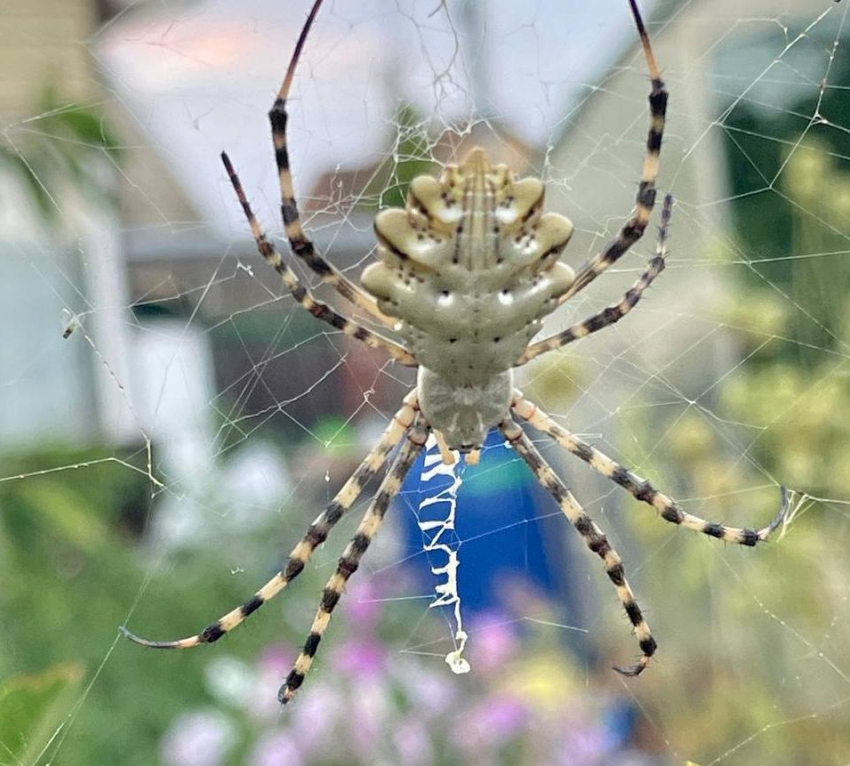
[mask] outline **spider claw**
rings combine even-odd
[[[168,641],[154,641],[143,638],[131,632],[124,626],[119,626],[119,632],[128,640],[136,644],[150,648],[161,649],[176,649],[191,648],[201,643],[198,636],[183,639]]]
[[[127,639],[134,643],[142,645],[148,645],[149,641],[140,637],[133,633],[125,626],[121,624],[118,629],[122,636]]]
[[[783,523],[787,517],[790,510],[790,496],[789,491],[786,485],[780,485],[781,501],[779,511],[769,525],[759,532],[758,535],[761,541],[765,541],[769,535]]]
[[[783,484],[784,485],[780,485],[781,505],[780,510],[777,516],[777,520],[785,519],[790,509],[790,494],[787,486]]]
[[[638,663],[630,668],[623,668],[616,666],[612,666],[612,670],[626,677],[636,677],[640,675],[647,666],[648,662],[648,658],[644,658],[647,660]]]
[[[651,658],[651,653],[647,654],[646,653],[641,656],[639,660],[634,666],[627,668],[623,668],[616,666],[612,666],[612,669],[616,672],[626,677],[637,677],[645,670],[649,663]],[[650,638],[653,648],[651,651],[654,652],[655,642]]]

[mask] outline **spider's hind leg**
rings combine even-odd
[[[770,523],[761,529],[737,528],[714,523],[686,512],[671,498],[658,490],[648,481],[641,478],[558,424],[547,414],[528,400],[517,390],[514,395],[512,410],[533,427],[549,436],[559,444],[585,462],[592,468],[624,488],[637,499],[655,508],[663,520],[725,541],[751,547],[766,540],[769,536],[786,518],[790,505],[786,486],[780,486],[781,501],[779,510]]]
[[[320,643],[349,578],[360,567],[360,561],[377,533],[392,500],[399,492],[406,475],[426,443],[429,430],[418,414],[413,424],[406,432],[406,439],[379,488],[375,497],[363,517],[353,537],[340,558],[335,572],[323,590],[320,605],[313,621],[309,635],[299,656],[278,695],[279,702],[287,704],[302,685],[306,674],[310,668]]]
[[[315,551],[326,539],[332,529],[351,507],[371,480],[383,466],[392,450],[403,438],[413,423],[418,406],[415,389],[405,397],[404,404],[394,416],[378,443],[342,487],[328,507],[312,523],[303,538],[291,552],[286,566],[244,603],[209,625],[196,635],[181,639],[166,641],[153,641],[137,636],[122,626],[120,630],[127,639],[144,646],[161,649],[185,649],[216,641],[237,627],[265,603],[273,598],[301,573]]]
[[[575,498],[513,419],[500,424],[500,430],[515,451],[522,457],[544,489],[552,495],[571,524],[582,537],[589,549],[603,560],[607,574],[615,588],[618,597],[634,629],[642,653],[637,663],[629,668],[613,667],[618,672],[627,676],[637,676],[646,668],[657,647],[649,627],[626,579],[622,561],[603,533],[581,507]]]

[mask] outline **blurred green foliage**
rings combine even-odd
[[[55,223],[58,215],[54,194],[70,185],[76,191],[94,194],[108,204],[116,202],[111,183],[104,184],[102,159],[114,164],[120,161],[121,150],[119,141],[100,107],[96,105],[82,105],[63,101],[49,86],[41,96],[39,114],[16,126],[13,132],[7,129],[0,144],[0,163],[17,171],[39,211],[49,223]]]
[[[806,96],[775,111],[741,100],[725,118],[723,134],[730,163],[731,209],[738,245],[733,256],[744,260],[748,266],[735,275],[750,289],[769,293],[791,305],[788,328],[799,346],[786,345],[781,352],[807,364],[816,364],[820,357],[816,349],[834,348],[839,338],[847,337],[841,325],[847,317],[846,297],[850,291],[850,260],[846,259],[847,233],[850,229],[850,185],[843,160],[850,156],[850,133],[836,127],[850,124],[850,100],[845,96],[850,82],[850,67],[845,59],[836,59],[828,77],[830,86],[822,91],[813,83]],[[754,314],[757,309],[745,295],[740,308]],[[776,45],[783,45],[782,33],[776,30]],[[832,43],[824,38],[824,48]]]
[[[3,460],[0,493],[0,612],[4,616],[0,646],[0,678],[15,686],[58,665],[83,669],[85,685],[96,682],[97,693],[86,696],[64,727],[73,727],[74,736],[61,738],[61,757],[56,763],[75,764],[119,763],[123,766],[150,766],[160,733],[188,705],[206,700],[201,673],[210,656],[201,651],[156,656],[119,638],[117,628],[132,616],[134,625],[161,637],[182,630],[189,633],[229,606],[242,600],[269,570],[263,566],[250,570],[251,579],[234,576],[230,567],[211,550],[206,556],[191,556],[184,569],[179,553],[169,563],[168,575],[149,588],[138,606],[146,564],[138,536],[147,518],[155,487],[145,474],[144,452],[123,457],[94,451],[80,453],[57,449]],[[232,645],[239,655],[251,655],[280,631],[261,618]],[[275,540],[251,539],[258,561],[269,563]],[[179,694],[175,694],[174,673],[180,667]]]
[[[381,166],[366,189],[364,196],[366,200],[373,199],[377,200],[377,209],[381,210],[390,207],[403,207],[406,201],[409,184],[418,175],[433,175],[437,167],[436,163],[423,159],[430,155],[434,140],[428,135],[428,123],[421,118],[412,106],[403,104],[397,109],[394,119],[396,128],[395,143],[385,162]]]
[[[620,414],[640,440],[620,445],[621,455],[700,514],[737,525],[768,519],[779,499],[775,479],[825,502],[804,502],[792,524],[755,552],[728,549],[654,521],[623,497],[625,525],[641,560],[640,589],[662,649],[637,690],[644,713],[683,753],[714,756],[743,742],[741,758],[725,757],[723,763],[822,764],[847,761],[846,660],[850,629],[845,619],[850,579],[850,532],[845,509],[828,501],[850,494],[850,384],[843,351],[850,342],[850,270],[846,256],[848,183],[830,156],[850,157],[846,133],[832,135],[841,145],[808,143],[789,158],[783,147],[800,135],[791,115],[813,115],[812,99],[787,110],[788,119],[768,127],[756,112],[741,108],[725,119],[748,160],[732,176],[739,254],[749,259],[735,291],[717,307],[717,320],[748,362],[717,384],[709,408],[685,402],[667,420],[653,407]],[[328,568],[314,567],[281,603],[266,608],[230,641],[192,652],[152,653],[118,640],[117,627],[131,618],[133,629],[155,638],[190,634],[245,597],[269,575],[316,511],[281,514],[282,523],[210,549],[174,552],[162,560],[141,533],[161,494],[135,455],[52,450],[0,461],[0,744],[4,760],[29,763],[59,728],[74,735],[55,739],[57,765],[151,766],[165,734],[187,711],[218,705],[205,679],[212,659],[225,655],[250,663],[271,645],[299,645]],[[62,175],[81,187],[97,187],[87,159],[104,154],[114,160],[119,146],[97,110],[65,106],[48,96],[42,113],[21,144],[0,147],[0,160],[18,167],[46,217],[54,210],[42,181]],[[566,706],[580,679],[595,695],[605,682],[573,672],[559,647],[531,638],[525,655],[500,668],[492,690],[533,698],[539,709]],[[429,169],[427,141],[417,114],[405,107],[395,118],[400,129],[396,150],[366,196],[382,206],[403,204],[409,179]],[[386,610],[379,636],[391,646],[402,646],[424,609],[398,603]],[[572,393],[579,372],[567,358],[541,373],[538,386]],[[850,100],[835,86],[820,105],[840,125],[850,124]],[[612,619],[612,631],[594,629],[594,638],[607,637],[599,655],[618,657],[626,640],[621,622]],[[263,727],[246,716],[238,719],[236,753],[262,734]],[[749,196],[784,165],[779,194]],[[338,637],[350,634],[344,611],[333,627]],[[610,599],[598,598],[595,608],[614,614]],[[502,754],[506,762],[518,762],[517,749]],[[437,686],[455,683],[448,675]]]
[[[82,670],[78,664],[66,663],[56,665],[39,674],[16,676],[0,686],[0,747],[4,760],[10,757],[17,763],[36,763],[53,738],[63,719],[71,709],[80,685]]]
[[[661,649],[681,656],[657,671],[679,675],[680,685],[664,686],[671,693],[657,699],[660,720],[680,722],[676,737],[692,753],[718,753],[718,732],[723,743],[749,743],[754,732],[766,735],[730,763],[822,764],[846,760],[848,742],[845,707],[821,705],[822,713],[812,713],[814,688],[820,701],[847,698],[846,648],[850,643],[850,626],[845,622],[850,578],[850,536],[844,499],[850,495],[850,376],[844,351],[850,346],[850,292],[842,288],[850,271],[834,258],[819,257],[838,242],[828,220],[827,196],[834,209],[850,200],[850,177],[837,171],[825,150],[809,147],[788,157],[788,225],[807,241],[793,250],[814,255],[803,267],[780,260],[775,269],[789,269],[786,295],[773,284],[742,278],[716,307],[718,323],[746,363],[735,367],[701,399],[667,408],[665,415],[639,408],[626,413],[630,438],[622,452],[650,478],[683,500],[691,513],[735,526],[759,527],[767,523],[779,504],[778,481],[792,489],[792,520],[756,551],[724,550],[677,534],[664,559],[676,582],[676,617],[666,630],[678,647]],[[630,515],[627,527],[647,551],[669,544],[670,529]],[[667,604],[672,598],[667,577],[654,575],[642,589],[650,603]],[[801,190],[799,180],[808,177],[817,168],[817,185]]]

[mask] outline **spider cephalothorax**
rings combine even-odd
[[[315,1],[269,115],[280,183],[282,219],[292,252],[345,299],[398,336],[395,340],[343,315],[312,296],[263,233],[227,155],[221,156],[261,254],[278,273],[294,299],[314,316],[364,344],[383,351],[400,364],[418,368],[417,384],[387,425],[380,440],[295,547],[283,569],[243,603],[195,635],[174,641],[148,641],[123,630],[132,641],[156,648],[188,648],[215,641],[234,629],[299,575],[315,551],[398,447],[397,453],[325,589],[308,638],[278,697],[287,703],[302,684],[349,577],[357,569],[395,494],[431,432],[435,434],[447,461],[453,459],[447,448],[476,452],[494,425],[550,494],[591,551],[600,557],[638,639],[641,655],[636,664],[619,672],[633,677],[645,669],[657,645],[630,588],[619,556],[512,417],[520,418],[657,511],[663,520],[730,542],[752,547],[767,538],[788,513],[788,496],[783,487],[781,509],[770,524],[758,530],[723,526],[686,513],[674,500],[559,425],[513,387],[513,368],[621,320],[636,304],[664,267],[665,245],[673,198],[664,198],[656,253],[646,270],[618,302],[557,334],[532,343],[546,316],[608,269],[644,234],[653,208],[667,97],[635,0],[628,0],[651,78],[649,131],[635,209],[614,239],[575,273],[558,259],[573,230],[567,218],[542,211],[544,185],[536,178],[515,179],[504,165],[492,166],[483,150],[475,149],[458,165],[447,165],[439,179],[423,176],[413,180],[405,209],[386,210],[375,218],[379,260],[363,272],[364,291],[323,258],[301,226],[289,164],[286,103],[300,53],[322,1]]]

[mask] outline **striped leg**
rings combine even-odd
[[[298,303],[317,318],[329,324],[370,347],[383,350],[403,365],[416,366],[416,360],[403,346],[381,335],[370,330],[340,314],[324,303],[317,301],[303,285],[292,270],[283,261],[282,257],[268,240],[261,228],[252,210],[236,173],[226,153],[222,152],[221,158],[248,221],[259,252],[281,277],[283,282]]]
[[[654,507],[664,520],[725,541],[746,546],[754,546],[763,541],[782,523],[789,510],[789,500],[786,487],[781,486],[781,502],[779,511],[770,524],[759,530],[730,527],[705,520],[686,512],[672,499],[659,491],[649,482],[639,477],[559,425],[549,416],[523,397],[522,393],[516,390],[511,410],[535,428],[547,434],[570,452],[584,461],[594,469],[627,490],[637,499]]]
[[[542,354],[559,348],[617,322],[634,308],[641,298],[644,292],[665,268],[666,242],[673,200],[672,196],[668,194],[664,201],[655,257],[651,260],[647,269],[632,286],[617,304],[609,306],[591,317],[555,335],[529,346],[515,365],[519,366]]]
[[[338,563],[337,569],[323,590],[320,605],[313,621],[309,635],[302,650],[278,695],[279,700],[283,705],[289,702],[303,683],[305,676],[312,664],[320,642],[327,628],[334,610],[350,577],[359,567],[361,559],[377,532],[393,497],[398,493],[405,477],[427,440],[428,428],[422,425],[421,419],[417,418],[412,427],[407,433],[407,439],[393,462],[376,495]]]
[[[319,253],[302,228],[294,192],[294,186],[288,158],[286,129],[287,120],[286,104],[299,58],[311,27],[322,1],[316,0],[299,37],[280,90],[269,114],[281,193],[281,212],[286,234],[293,253],[324,281],[330,284],[345,298],[387,326],[393,326],[395,321],[381,312],[374,298],[342,274]]]
[[[571,493],[516,423],[510,419],[500,424],[500,430],[516,452],[520,455],[530,468],[539,482],[557,501],[563,513],[584,540],[590,550],[598,555],[603,561],[609,578],[614,585],[619,599],[635,631],[642,654],[637,664],[629,668],[613,668],[625,676],[637,676],[645,669],[657,647],[648,624],[635,600],[633,593],[626,579],[622,561],[599,528],[584,511]]]
[[[561,304],[582,290],[623,255],[641,238],[647,226],[655,201],[656,194],[655,183],[657,177],[668,95],[652,51],[647,33],[636,4],[636,0],[628,0],[637,27],[651,79],[651,90],[649,101],[651,119],[641,177],[633,216],[627,221],[614,240],[600,253],[592,258],[581,267],[571,288],[558,299]]]
[[[390,452],[402,439],[412,425],[418,405],[415,390],[405,397],[404,404],[395,415],[376,446],[355,471],[325,510],[314,521],[303,538],[291,552],[285,568],[279,572],[261,588],[247,601],[211,624],[198,634],[187,638],[169,641],[152,641],[138,637],[122,626],[120,630],[130,641],[153,648],[183,649],[214,642],[237,627],[249,616],[281,591],[300,574],[318,546],[324,543],[332,528],[352,506],[365,487],[385,463]]]

